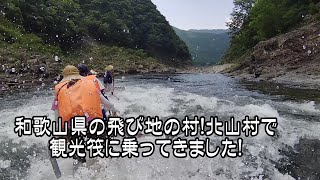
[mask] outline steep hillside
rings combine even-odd
[[[264,41],[279,35],[286,33],[310,23],[311,21],[315,22],[320,20],[320,0],[254,0],[245,0],[243,1],[234,1],[234,9],[232,13],[231,21],[228,25],[232,35],[231,45],[224,59],[224,62],[229,63],[235,62],[240,63],[243,61],[243,56],[248,56],[252,52],[252,48],[256,46],[259,42]]]
[[[192,55],[194,64],[202,66],[207,65],[212,65],[216,64],[220,61],[229,45],[230,40],[229,35],[226,30],[191,30],[187,31],[181,30],[177,28],[174,28],[177,34],[181,39],[185,41]]]
[[[234,68],[233,73],[241,76],[255,78],[253,77],[278,81],[280,82],[285,81],[301,85],[307,85],[320,87],[320,34],[320,22],[314,22],[295,30],[259,43],[252,49],[252,56],[245,56],[242,60],[241,64],[235,69]]]
[[[99,72],[104,72],[104,67],[108,64],[114,64],[116,72],[123,73],[154,72],[168,71],[170,69],[164,65],[159,63],[156,59],[149,56],[141,50],[116,47],[118,46],[91,45],[85,48],[74,50],[67,54],[61,50],[58,46],[51,45],[43,42],[41,38],[31,33],[26,32],[23,28],[13,23],[8,21],[2,17],[0,17],[0,87],[0,91],[8,92],[8,89],[22,90],[26,91],[26,88],[38,88],[52,83],[58,75],[66,64],[72,64],[85,63],[90,65],[90,67]]]
[[[30,0],[26,1],[4,0],[0,5],[1,14],[4,14],[5,18],[24,29],[29,33],[33,33],[42,39],[46,43],[57,45],[65,52],[69,52],[80,47],[84,47],[86,43],[86,39],[91,39],[101,44],[110,46],[117,46],[135,49],[142,49],[147,53],[168,63],[177,60],[186,61],[190,59],[190,55],[184,42],[180,40],[164,17],[159,12],[154,4],[149,0],[139,0],[135,1],[127,0],[120,0],[116,1],[108,0],[93,1],[89,0]]]
[[[42,86],[46,85],[48,80],[53,82],[56,76],[60,74],[65,64],[87,63],[97,71],[102,72],[107,64],[113,64],[116,72],[123,73],[155,72],[174,71],[170,66],[182,66],[191,62],[191,57],[185,43],[176,35],[174,30],[156,8],[150,0],[139,0],[135,1],[127,0],[114,1],[110,0],[91,1],[87,0],[31,0],[25,1],[3,0],[0,5],[0,90],[33,88],[35,84]]]
[[[271,0],[260,0],[254,1],[249,0],[247,1],[234,1],[235,6],[229,26],[232,34],[231,45],[224,58],[224,63],[236,63],[237,67],[233,70],[233,74],[252,79],[254,78],[292,84],[302,86],[314,87],[319,85],[320,81],[320,63],[319,59],[320,25],[320,0],[308,0],[304,1],[298,0],[294,0],[290,1],[284,0],[275,1]]]

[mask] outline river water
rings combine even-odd
[[[72,173],[72,160],[58,160],[60,167],[64,174],[62,179],[178,179],[215,179],[219,180],[230,179],[319,179],[320,157],[316,157],[312,152],[320,152],[315,147],[320,147],[317,143],[320,138],[320,123],[319,90],[302,90],[289,88],[279,85],[264,83],[255,83],[243,82],[218,74],[181,74],[179,75],[141,75],[125,77],[116,81],[116,86],[125,86],[125,91],[116,92],[117,98],[111,96],[111,100],[120,111],[123,117],[136,117],[140,115],[151,116],[159,116],[162,120],[172,116],[182,120],[186,115],[192,117],[196,115],[205,117],[218,116],[222,121],[234,116],[237,121],[243,120],[245,116],[274,117],[278,118],[277,135],[272,137],[267,135],[262,129],[257,137],[246,137],[242,134],[243,142],[242,150],[243,156],[235,158],[223,157],[218,156],[214,158],[202,157],[194,159],[189,157],[180,159],[172,156],[165,158],[160,155],[157,146],[154,154],[150,157],[129,158],[114,158],[96,159],[94,164],[90,166],[80,167],[73,178]],[[50,162],[47,156],[47,137],[24,136],[19,138],[13,131],[15,117],[22,116],[29,117],[47,115],[52,119],[54,113],[50,110],[54,92],[50,90],[41,90],[30,93],[21,93],[14,95],[9,95],[1,99],[0,112],[1,117],[0,126],[0,179],[55,179]],[[212,148],[217,146],[224,137],[210,136]],[[155,141],[156,137],[147,135],[137,138],[141,140]],[[307,156],[302,144],[310,152]],[[301,143],[303,138],[303,142],[316,141],[315,143]]]

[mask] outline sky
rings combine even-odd
[[[226,21],[229,21],[230,17],[233,7],[233,0],[151,0],[156,5],[158,10],[164,15],[169,22],[171,26],[174,26],[180,29],[186,30],[193,29],[227,29],[226,24],[225,26]]]

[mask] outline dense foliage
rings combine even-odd
[[[251,48],[255,46],[259,42],[287,32],[299,26],[304,22],[314,19],[319,20],[320,0],[234,0],[234,4],[235,6],[232,15],[231,21],[228,25],[232,35],[231,46],[226,56],[225,60],[228,62],[235,60],[249,52]]]
[[[41,38],[31,33],[27,33],[24,29],[19,26],[16,26],[15,24],[8,21],[3,17],[0,16],[0,49],[10,51],[15,51],[19,50],[32,51],[44,54],[60,54],[61,52],[60,48],[55,46],[51,46],[47,44],[44,43]]]
[[[27,64],[31,66],[32,72],[36,72],[36,68],[39,63],[48,65],[50,75],[60,74],[64,64],[54,63],[56,54],[65,64],[73,64],[86,63],[92,68],[98,71],[103,72],[106,65],[113,64],[118,72],[142,72],[146,70],[154,71],[161,70],[167,67],[160,63],[156,59],[151,57],[140,49],[133,49],[115,46],[96,45],[75,49],[67,54],[64,54],[62,50],[57,46],[51,45],[47,43],[44,43],[42,39],[34,34],[26,32],[22,27],[15,24],[0,16],[0,66],[4,65],[6,68],[13,67],[20,68]],[[5,71],[0,71],[0,75]]]
[[[216,64],[220,61],[224,54],[227,49],[228,49],[230,41],[230,38],[226,30],[192,30],[186,31],[175,28],[174,28],[177,34],[180,38],[186,42],[187,46],[188,46],[193,59],[194,64],[202,66],[207,65],[212,65]]]
[[[93,42],[110,46],[118,46],[135,49],[143,49],[149,54],[161,59],[170,60],[177,59],[186,60],[190,59],[190,55],[184,42],[177,36],[172,28],[150,0],[54,0],[2,0],[0,7],[1,15],[3,14],[6,18],[20,27],[25,29],[26,33],[32,33],[41,38],[46,43],[57,45],[65,52],[84,47],[89,42]]]

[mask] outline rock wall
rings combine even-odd
[[[286,76],[290,76],[290,77],[307,75],[316,76],[320,76],[320,22],[314,22],[290,32],[259,43],[254,47],[251,57],[247,57],[245,61],[236,68],[234,69],[232,73],[245,76],[245,73],[247,77],[256,78],[271,79]]]

